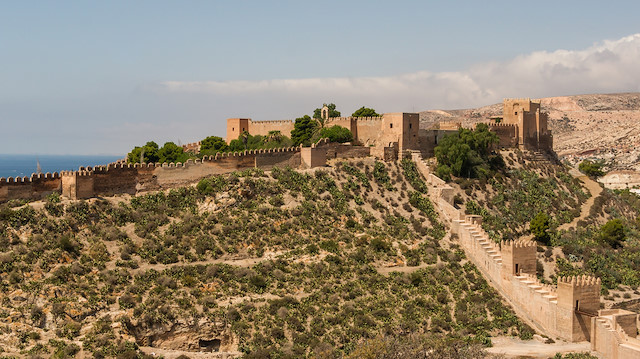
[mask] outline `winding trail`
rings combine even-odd
[[[570,222],[562,225],[558,227],[558,230],[567,230],[570,228],[576,228],[579,221],[583,220],[588,217],[591,209],[594,203],[596,198],[602,193],[603,189],[599,183],[593,180],[580,172],[575,168],[571,168],[569,172],[571,175],[577,178],[584,183],[585,186],[592,196],[586,200],[581,207],[581,211],[580,216],[576,217]]]

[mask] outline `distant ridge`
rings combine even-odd
[[[543,110],[549,113],[549,126],[554,136],[554,149],[561,157],[575,163],[585,158],[603,159],[616,169],[629,169],[640,170],[640,93],[591,94],[540,98]],[[467,126],[502,114],[502,102],[472,109],[441,110],[429,110],[420,112],[420,128],[433,128],[441,121],[455,121]]]

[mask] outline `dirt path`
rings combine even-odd
[[[591,197],[587,199],[581,208],[580,216],[575,218],[572,222],[564,224],[558,227],[558,230],[567,230],[570,228],[575,228],[578,222],[585,219],[589,215],[591,207],[592,207],[595,201],[595,198],[599,196],[603,190],[600,184],[580,172],[576,168],[572,168],[569,173],[583,182],[585,186],[590,193]]]
[[[487,349],[488,353],[502,355],[506,358],[548,358],[552,357],[557,353],[576,353],[589,352],[593,355],[597,354],[590,352],[590,344],[587,342],[574,343],[558,342],[551,344],[545,344],[536,340],[530,340],[526,341],[511,337],[496,337],[492,339],[493,347]]]
[[[236,358],[240,357],[243,353],[239,352],[194,352],[174,350],[163,349],[152,347],[140,347],[140,350],[146,354],[155,357],[162,357],[168,359],[173,359],[177,358],[182,355],[186,355],[188,357],[196,359],[227,359]]]
[[[286,252],[282,251],[278,251],[276,252],[267,252],[261,257],[234,258],[216,259],[212,259],[203,261],[185,262],[179,262],[167,264],[162,264],[158,263],[154,264],[146,263],[141,263],[139,267],[132,272],[134,273],[141,273],[153,269],[157,271],[162,271],[169,268],[179,266],[211,265],[212,264],[226,264],[239,267],[244,267],[246,268],[251,267],[261,262],[275,259]]]

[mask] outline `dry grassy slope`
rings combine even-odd
[[[554,135],[554,150],[562,157],[574,162],[587,158],[605,159],[615,168],[628,168],[640,170],[640,149],[637,145],[640,139],[640,93],[622,93],[618,94],[597,94],[542,98],[543,109],[549,113],[550,121],[549,125]],[[467,126],[502,113],[502,103],[473,109],[443,111],[439,110],[424,111],[420,113],[421,128],[428,128],[440,121],[458,121]]]

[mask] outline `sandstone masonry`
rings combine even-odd
[[[430,197],[446,220],[451,223],[451,230],[457,237],[468,258],[472,261],[487,280],[513,307],[518,316],[544,334],[573,342],[590,341],[592,350],[599,352],[607,359],[640,359],[640,341],[637,337],[638,331],[638,314],[620,309],[600,310],[600,299],[601,279],[588,276],[566,277],[558,278],[557,286],[541,284],[536,275],[536,243],[530,240],[504,241],[495,244],[482,228],[482,217],[475,215],[468,215],[453,206],[452,195],[453,189],[430,172],[419,153],[413,153],[412,157],[429,184],[436,188],[430,188]]]

